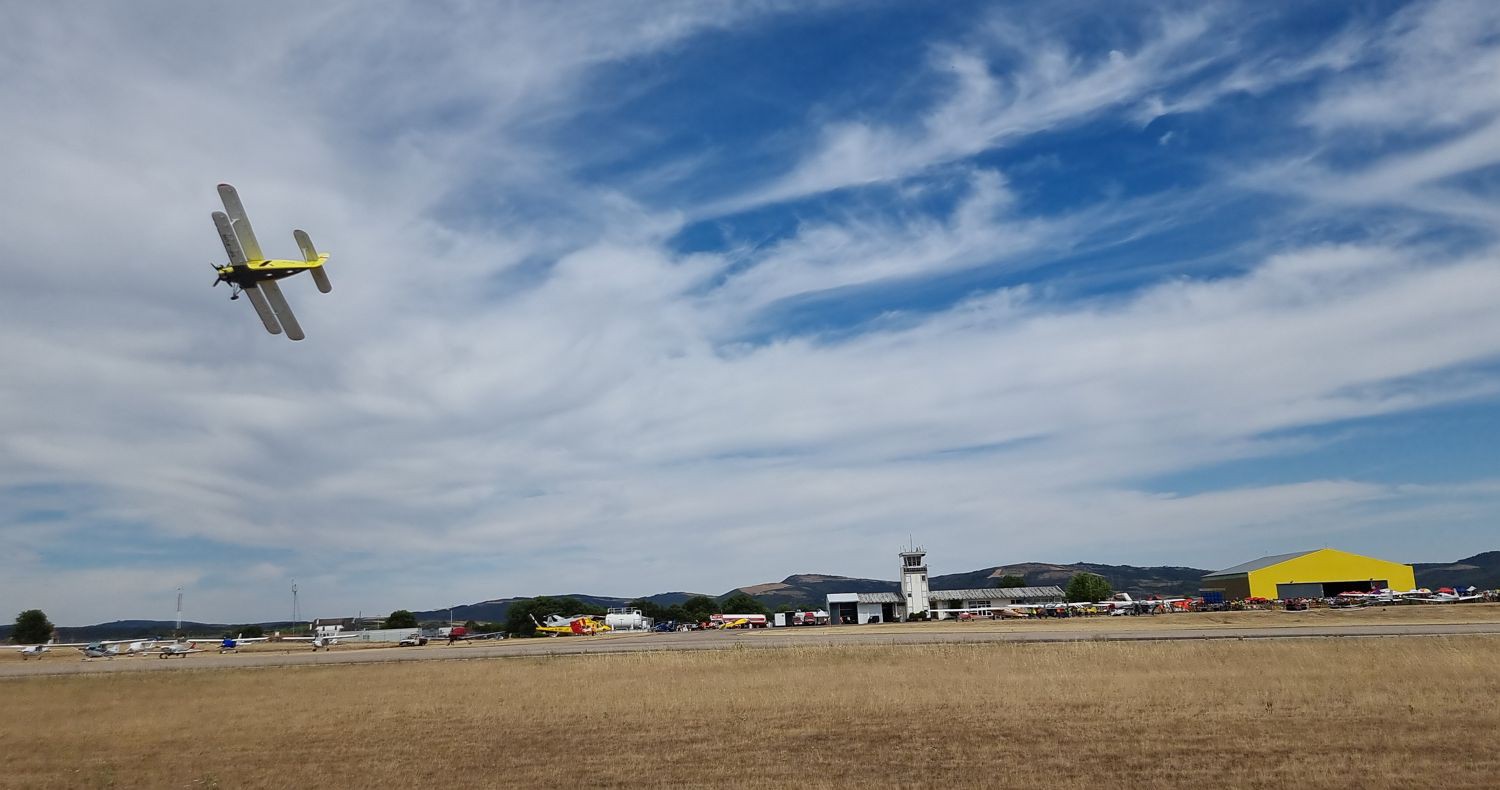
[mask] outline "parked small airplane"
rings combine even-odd
[[[767,627],[770,621],[766,615],[758,614],[747,614],[724,613],[720,614],[711,614],[709,620],[712,627],[721,629],[738,628],[756,628]]]
[[[326,650],[340,643],[341,637],[334,635],[325,635],[321,634],[316,636],[293,636],[281,637],[282,641],[293,641],[308,642],[315,652],[320,649]]]
[[[112,659],[120,655],[120,651],[116,643],[94,642],[78,648],[83,654],[83,660],[88,660],[101,658]]]
[[[293,234],[303,258],[299,261],[266,258],[255,236],[238,194],[231,184],[218,184],[218,190],[226,212],[213,212],[212,216],[229,260],[228,265],[215,267],[218,276],[214,284],[227,281],[233,288],[231,300],[236,300],[241,292],[247,296],[267,331],[273,335],[285,332],[288,338],[295,341],[305,337],[276,281],[304,271],[309,271],[317,287],[323,293],[331,292],[331,284],[324,266],[329,254],[317,252],[305,231],[298,229]]]
[[[163,646],[158,650],[158,656],[163,659],[175,656],[180,657],[185,657],[190,654],[204,651],[195,647],[195,642],[179,642]]]
[[[234,637],[225,637],[220,644],[218,651],[221,654],[227,652],[237,652],[238,648],[247,644],[269,641],[267,637],[260,637],[246,638],[238,635]]]
[[[43,654],[49,652],[51,647],[58,646],[50,642],[45,644],[38,644],[21,647],[19,650],[23,660],[27,660],[31,658],[36,658],[40,659]]]
[[[538,622],[533,614],[531,617],[536,626],[536,631],[553,636],[568,635],[591,635],[611,630],[610,626],[606,625],[596,617],[591,615],[575,615],[569,618],[554,614],[548,616],[543,622]]]

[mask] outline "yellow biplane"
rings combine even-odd
[[[218,184],[218,191],[225,208],[224,212],[213,212],[212,216],[229,260],[229,265],[215,266],[218,276],[214,285],[225,282],[233,286],[232,301],[242,293],[246,295],[268,332],[274,335],[284,332],[290,340],[302,340],[305,336],[276,281],[304,271],[309,271],[317,287],[323,293],[331,292],[331,283],[324,267],[329,254],[317,252],[306,232],[298,228],[293,234],[304,260],[268,259],[262,252],[236,190],[230,184]]]

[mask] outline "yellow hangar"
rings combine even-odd
[[[1311,598],[1331,597],[1347,591],[1367,592],[1373,589],[1409,590],[1416,587],[1413,566],[1368,557],[1333,549],[1315,550],[1268,556],[1203,576],[1202,589],[1206,592],[1221,592],[1226,601],[1254,597],[1270,599]]]

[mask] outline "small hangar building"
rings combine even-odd
[[[1358,555],[1334,549],[1327,548],[1264,557],[1205,575],[1201,587],[1205,594],[1217,592],[1227,601],[1255,597],[1269,599],[1314,598],[1331,597],[1347,591],[1365,592],[1383,588],[1407,590],[1416,587],[1413,566]]]

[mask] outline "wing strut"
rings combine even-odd
[[[272,280],[266,280],[258,285],[286,334],[288,338],[295,341],[304,339],[305,336],[276,282]]]
[[[268,332],[274,335],[282,334],[282,327],[267,301],[266,296],[256,284],[252,283],[245,286],[242,291],[252,304],[257,314]],[[275,285],[271,281],[266,284]]]

